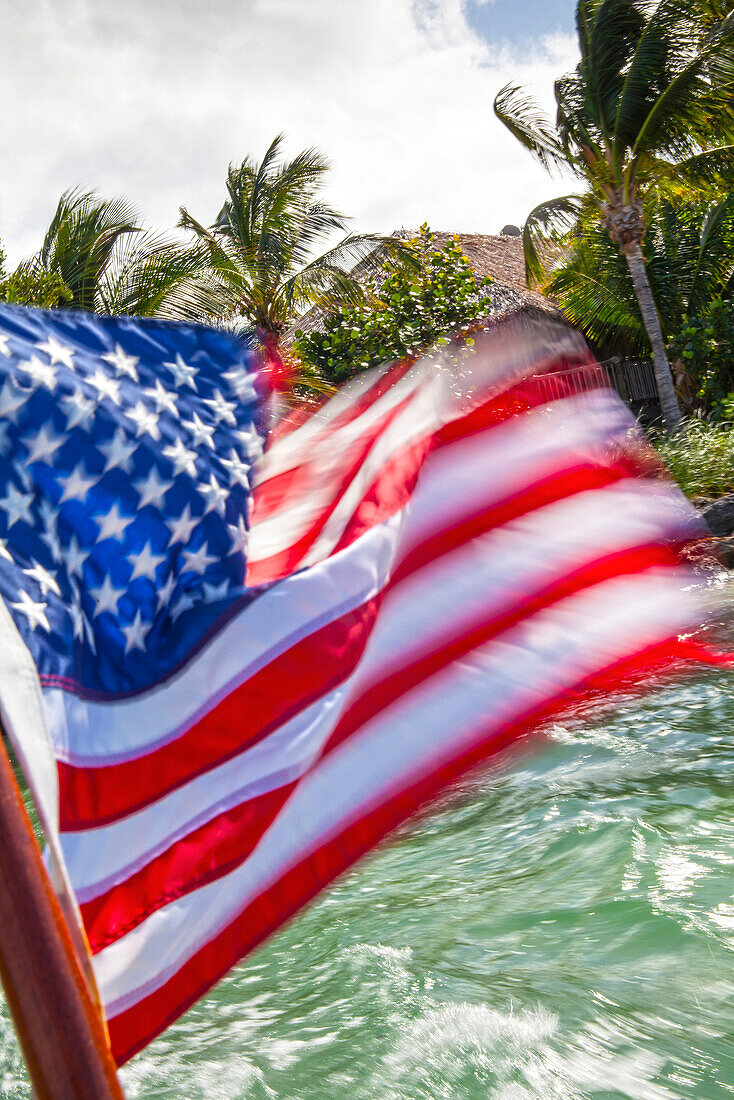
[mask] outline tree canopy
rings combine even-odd
[[[408,243],[416,262],[413,267],[392,268],[388,265],[367,280],[370,299],[346,306],[326,316],[323,331],[295,334],[295,352],[329,381],[341,381],[371,366],[403,358],[429,346],[492,312],[493,304],[489,291],[492,279],[476,277],[456,238],[450,240],[440,249],[435,249],[433,235],[425,223],[418,236]]]
[[[38,253],[20,264],[0,285],[0,292],[7,301],[49,307],[88,310],[99,313],[156,316],[182,320],[200,319],[213,314],[217,306],[212,290],[205,257],[200,250],[186,247],[145,229],[133,207],[124,200],[105,200],[95,193],[72,190],[62,194]]]
[[[641,248],[646,233],[645,198],[656,189],[730,183],[734,172],[734,17],[729,0],[578,0],[576,20],[581,58],[575,70],[555,81],[556,121],[554,126],[519,87],[507,85],[495,100],[495,112],[515,136],[546,168],[567,170],[585,187],[582,195],[569,195],[540,204],[528,217],[523,234],[529,280],[542,280],[544,272],[541,243],[566,233],[583,210],[593,209],[626,261],[652,350],[664,420],[672,427],[680,418],[661,328]]]
[[[229,167],[225,202],[211,227],[204,227],[182,206],[180,225],[190,230],[206,252],[215,280],[222,313],[233,324],[239,319],[255,327],[276,346],[286,327],[313,305],[334,308],[363,301],[365,290],[350,268],[380,247],[386,255],[406,257],[400,242],[374,234],[347,233],[323,252],[313,255],[321,246],[348,226],[346,217],[319,198],[330,163],[316,150],[307,148],[288,161],[282,155],[283,135],[276,136],[260,162],[249,156],[239,165]]]

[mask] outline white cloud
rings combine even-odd
[[[289,152],[313,143],[325,151],[335,163],[327,198],[353,216],[357,227],[385,231],[427,220],[437,229],[497,232],[506,221],[521,222],[531,206],[560,190],[502,128],[491,112],[494,93],[508,80],[533,85],[549,107],[552,79],[575,63],[575,42],[562,35],[540,41],[532,53],[487,43],[469,29],[462,0],[181,0],[25,0],[24,5],[5,6],[0,54],[0,143],[4,164],[0,201],[0,234],[13,261],[37,247],[61,190],[78,184],[132,199],[156,228],[174,225],[181,202],[200,220],[212,220],[221,203],[226,165],[250,152],[259,156],[277,131],[287,130]]]

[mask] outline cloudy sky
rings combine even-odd
[[[0,236],[12,263],[36,249],[62,190],[77,185],[132,199],[149,224],[161,229],[174,225],[182,203],[201,221],[211,222],[221,204],[226,166],[250,153],[260,156],[276,132],[286,130],[288,152],[314,144],[328,154],[334,165],[327,192],[328,199],[353,217],[355,228],[387,231],[428,221],[436,230],[498,232],[506,222],[521,223],[532,205],[563,190],[563,184],[546,176],[493,118],[493,95],[508,80],[533,86],[538,97],[549,106],[553,78],[576,63],[572,0],[23,0],[0,0],[0,148],[4,154],[0,187]]]

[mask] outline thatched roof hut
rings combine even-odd
[[[492,313],[485,318],[480,318],[478,323],[492,323],[503,317],[519,314],[543,315],[562,322],[566,320],[558,308],[541,294],[526,287],[522,239],[517,233],[496,235],[445,232],[435,231],[433,235],[433,248],[440,250],[451,240],[456,239],[476,275],[480,277],[490,276],[494,281],[488,293],[493,303]],[[299,319],[284,336],[284,343],[289,346],[297,329],[305,333],[323,330],[326,314],[320,307],[314,307]],[[354,270],[358,278],[363,271],[365,278],[375,270],[375,255],[362,261]],[[404,239],[412,239],[418,236],[418,232],[401,229],[392,235]]]

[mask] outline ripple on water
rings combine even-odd
[[[600,713],[582,725],[557,725],[536,745],[528,745],[488,775],[462,784],[461,796],[451,798],[360,866],[231,975],[123,1072],[130,1100],[477,1100],[729,1100],[734,1096],[734,906],[732,899],[734,852],[734,677],[714,673],[627,704],[616,716]],[[29,1094],[7,1017],[0,1015],[0,1096],[24,1100]]]

